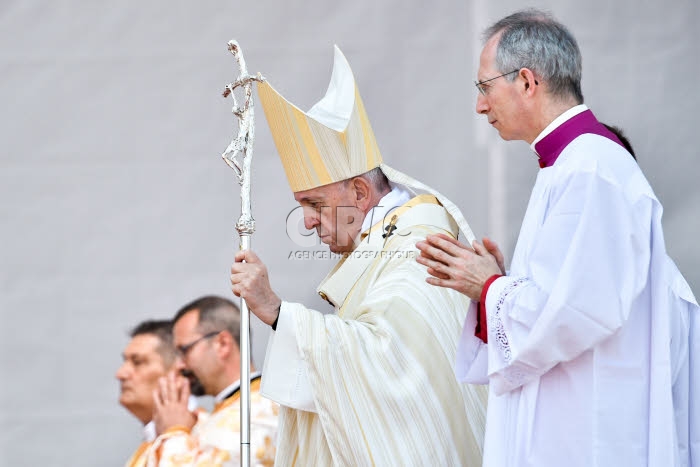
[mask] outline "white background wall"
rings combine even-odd
[[[208,292],[229,296],[228,270],[239,241],[233,227],[239,213],[238,184],[219,156],[234,135],[231,101],[220,98],[221,90],[239,73],[225,45],[233,37],[241,42],[251,72],[260,71],[288,98],[306,110],[324,94],[330,76],[333,43],[340,45],[352,65],[386,162],[440,189],[462,208],[477,235],[491,234],[510,254],[538,166],[525,143],[503,143],[474,108],[480,31],[494,20],[528,4],[514,1],[280,1],[274,2],[158,1],[1,0],[0,5],[0,145],[0,466],[120,466],[139,442],[140,424],[117,403],[118,385],[114,377],[129,327],[146,318],[170,318],[183,303]],[[528,5],[551,9],[577,36],[584,58],[584,96],[600,120],[624,127],[636,150],[641,165],[664,205],[667,247],[697,293],[700,285],[700,251],[694,246],[700,233],[698,170],[696,142],[700,45],[700,13],[697,0],[590,0],[534,1]],[[258,224],[252,246],[268,264],[273,285],[282,297],[330,312],[330,307],[314,295],[315,286],[332,266],[332,261],[289,260],[290,252],[300,249],[285,235],[285,217],[295,207],[261,112],[258,107],[256,158],[253,171],[253,212]],[[268,331],[260,322],[254,322],[255,360],[261,365]]]

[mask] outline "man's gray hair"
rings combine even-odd
[[[367,181],[367,182],[379,192],[383,192],[391,189],[388,179],[379,166],[373,169],[360,175],[358,175]]]
[[[221,331],[225,330],[229,332],[238,346],[240,346],[240,310],[234,303],[225,298],[217,296],[204,296],[189,303],[180,309],[173,320],[173,325],[188,312],[196,310],[199,312],[197,329],[203,334],[216,331]]]
[[[503,74],[522,68],[531,69],[539,80],[546,82],[550,93],[554,96],[564,99],[574,97],[578,104],[583,104],[583,95],[581,89],[582,59],[576,40],[567,28],[556,20],[551,14],[535,9],[526,9],[507,16],[484,31],[484,42],[501,33],[496,52],[496,65]],[[514,81],[517,75],[505,76],[509,81]]]

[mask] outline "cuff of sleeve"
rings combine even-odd
[[[280,306],[278,308],[278,314],[276,318],[272,324],[271,325],[272,330],[275,331],[276,331],[277,326],[279,319],[279,318],[281,311],[282,304],[280,304]]]
[[[483,343],[475,334],[475,329],[477,310],[477,301],[469,300],[470,304],[458,345],[455,360],[455,374],[459,381],[472,384],[488,384],[488,346]]]
[[[189,427],[182,425],[174,425],[166,430],[163,434],[170,434],[182,432],[189,434],[191,430]]]
[[[265,358],[260,394],[284,406],[315,413],[315,407],[307,370],[303,356],[298,348],[296,332],[296,324],[293,314],[302,311],[303,307],[297,304],[283,302],[279,316],[277,330],[270,337]]]
[[[486,309],[486,300],[489,288],[495,280],[503,276],[500,274],[495,274],[487,279],[483,286],[479,301],[477,305],[478,310],[477,315],[477,320],[475,330],[475,335],[485,343],[488,343],[488,335]]]

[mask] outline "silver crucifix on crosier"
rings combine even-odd
[[[259,74],[252,76],[248,74],[244,58],[240,46],[234,39],[228,42],[228,49],[235,58],[241,73],[235,81],[227,85],[223,93],[224,98],[231,95],[233,102],[232,112],[238,120],[237,134],[222,155],[223,159],[234,171],[241,187],[240,193],[241,201],[241,214],[236,224],[236,229],[240,238],[240,250],[250,249],[250,239],[255,229],[255,222],[252,216],[250,199],[251,167],[254,139],[254,108],[252,96],[252,81],[263,82],[264,78]],[[241,297],[240,344],[240,396],[240,466],[250,467],[250,354],[249,311],[245,300]],[[243,102],[239,103],[235,95],[235,90],[240,87],[243,89]]]

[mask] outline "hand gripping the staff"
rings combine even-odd
[[[244,299],[251,312],[266,324],[271,325],[277,318],[281,304],[281,300],[271,288],[267,268],[252,250],[242,250],[236,254],[234,263],[231,268],[231,283],[232,291],[236,296]]]

